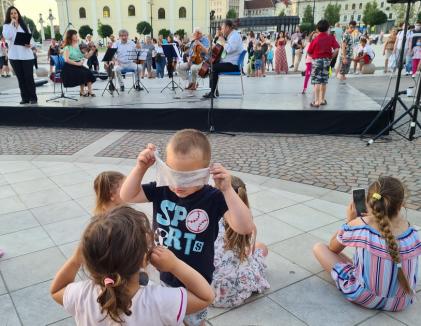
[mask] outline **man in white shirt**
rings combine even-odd
[[[406,75],[410,75],[412,70],[412,58],[410,50],[409,52],[409,47],[412,40],[413,33],[412,31],[408,29],[407,32],[405,45],[403,50],[404,52],[405,67],[406,71]],[[398,33],[393,51],[397,57],[398,61],[398,67],[400,67],[399,58],[400,60],[400,54],[402,50],[403,47],[402,42],[403,44],[403,39],[405,27],[405,23],[403,24],[402,25],[402,30]]]
[[[210,75],[211,81],[210,79],[211,92],[203,96],[203,97],[208,99],[215,98],[215,93],[218,83],[219,73],[224,72],[241,72],[238,62],[242,52],[244,51],[243,43],[241,35],[234,28],[234,23],[230,20],[225,20],[222,25],[221,30],[226,39],[226,42],[224,46],[224,51],[221,57],[220,62],[213,65],[213,70],[211,76]],[[221,41],[225,41],[221,35]]]
[[[137,67],[134,61],[136,54],[136,46],[134,42],[128,39],[128,31],[124,29],[119,31],[119,40],[113,44],[112,48],[117,48],[116,56],[116,60],[117,64],[115,68],[116,73],[120,87],[120,91],[124,92],[124,84],[122,74],[129,72],[134,72],[135,74],[136,85],[139,85],[139,75],[140,71],[137,71]]]

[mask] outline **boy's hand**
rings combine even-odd
[[[156,246],[152,251],[150,259],[151,263],[155,268],[161,272],[170,272],[174,270],[177,264],[178,259],[170,250],[166,248],[161,246]]]
[[[156,149],[156,146],[152,144],[148,144],[146,148],[138,155],[136,166],[141,169],[147,169],[152,166],[155,162],[155,155],[154,153]]]
[[[231,176],[228,172],[221,164],[217,163],[216,163],[211,166],[210,171],[213,177],[215,184],[216,188],[218,188],[221,192],[225,192],[232,188],[231,181]]]

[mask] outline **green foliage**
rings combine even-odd
[[[88,34],[93,35],[93,29],[88,25],[82,25],[79,29],[78,33],[82,39],[85,39]]]
[[[328,4],[326,7],[324,14],[324,19],[326,19],[329,23],[332,27],[333,26],[338,22],[340,21],[340,16],[341,6],[338,4]]]
[[[234,19],[238,18],[237,12],[232,8],[230,9],[229,9],[226,15],[226,18],[229,19]]]
[[[98,29],[98,35],[102,37],[102,38],[106,38],[112,35],[113,34],[113,30],[111,26],[105,24],[104,26],[102,23]]]
[[[22,16],[23,19],[25,23],[30,30],[32,34],[35,41],[40,41],[40,33],[39,33],[33,20],[25,16]]]
[[[152,30],[152,29],[151,25],[147,22],[145,21],[141,21],[143,22],[138,23],[136,29],[138,33],[138,34],[143,35],[147,35],[151,34]]]
[[[187,34],[184,29],[180,29],[176,31],[175,34],[178,34],[180,37],[180,39],[185,38],[183,37]]]
[[[303,34],[304,33],[308,34],[315,30],[315,25],[311,22],[309,23],[302,23],[300,26],[300,30]]]
[[[44,33],[45,39],[51,39],[51,29],[49,25],[48,27],[44,27]]]
[[[366,4],[363,14],[363,16],[362,20],[365,25],[371,26],[375,26],[380,25],[386,22],[387,22],[387,15],[382,11],[378,8],[378,6],[377,2],[373,0],[373,1]]]
[[[421,23],[421,11],[419,12],[418,13],[416,19],[416,21],[420,21]]]
[[[287,16],[286,15],[285,10],[281,10],[281,11],[278,16],[281,17]]]
[[[63,37],[61,33],[60,32],[56,32],[55,35],[55,40],[60,41],[64,38]]]
[[[395,14],[396,18],[396,22],[400,23],[405,21],[406,12],[407,8],[407,4],[394,4],[392,5],[391,6],[392,10]],[[415,16],[415,5],[411,5],[410,12],[410,21],[414,21],[413,20]]]
[[[302,24],[306,24],[310,23],[312,24],[314,23],[313,14],[313,8],[309,5],[308,4],[305,8],[302,20]]]
[[[158,35],[162,35],[165,40],[171,33],[171,31],[167,29],[164,28],[162,29],[158,32]]]

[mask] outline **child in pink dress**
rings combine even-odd
[[[305,49],[306,57],[305,61],[306,67],[304,83],[302,94],[305,94],[307,89],[309,80],[310,80],[312,69],[312,58],[307,52],[309,45],[316,35],[317,36],[316,32],[312,32],[309,37],[309,41]]]
[[[415,77],[418,70],[419,65],[421,60],[421,40],[417,40],[416,46],[413,49],[412,68],[412,77]]]

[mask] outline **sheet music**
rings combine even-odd
[[[181,55],[180,51],[177,45],[177,43],[172,43],[172,45],[177,55],[178,61],[181,61],[182,63],[183,59]]]
[[[149,50],[137,49],[133,49],[135,50],[128,51],[128,59],[129,61],[140,60],[146,61]]]

